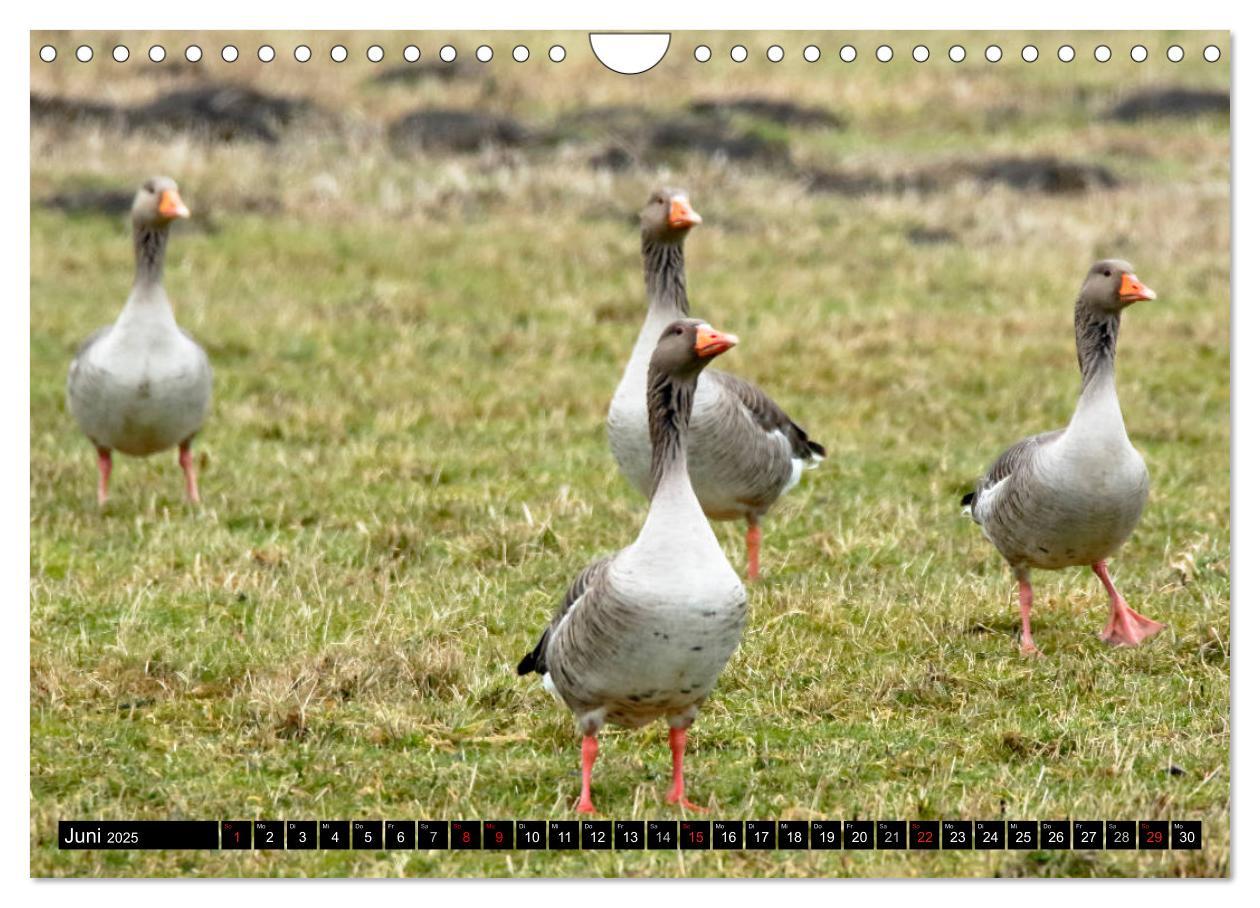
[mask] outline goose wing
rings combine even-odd
[[[710,370],[709,374],[726,395],[750,414],[758,426],[768,433],[779,432],[788,439],[794,457],[807,462],[822,460],[826,455],[825,447],[810,438],[804,428],[794,422],[782,408],[762,390],[751,382],[728,373]]]
[[[1013,444],[996,459],[985,474],[977,483],[974,490],[963,496],[962,505],[977,523],[981,522],[974,505],[1003,481],[1024,469],[1039,449],[1059,438],[1066,429],[1058,429],[1027,437]]]
[[[544,676],[548,671],[545,659],[547,647],[551,633],[564,617],[584,599],[588,593],[602,587],[609,567],[615,555],[607,555],[592,561],[581,571],[570,586],[563,599],[559,608],[532,651],[523,657],[516,669],[518,675],[526,675],[532,671]]]

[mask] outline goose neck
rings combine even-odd
[[[664,242],[644,235],[642,242],[642,257],[650,311],[674,319],[687,317],[689,313],[687,295],[683,246],[682,242]]]
[[[169,232],[167,226],[156,226],[136,224],[133,233],[136,265],[135,288],[140,289],[156,287],[162,284],[167,243]]]

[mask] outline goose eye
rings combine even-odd
[[[1108,269],[1104,271],[1104,276],[1107,277],[1111,277],[1112,275],[1112,271]]]

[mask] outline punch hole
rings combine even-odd
[[[767,50],[767,57],[770,62],[778,63],[784,59],[785,53],[783,48],[778,45],[771,45]]]
[[[821,57],[821,50],[815,45],[810,44],[805,47],[802,55],[805,61],[811,63],[817,62]]]
[[[239,51],[234,45],[228,44],[221,49],[221,57],[224,62],[233,63],[239,58]]]
[[[405,61],[413,63],[418,61],[421,56],[421,51],[416,45],[407,45],[403,51],[403,57]]]
[[[512,56],[515,61],[519,63],[525,62],[529,59],[530,53],[528,48],[523,45],[516,45],[512,51]]]
[[[601,64],[611,71],[624,75],[636,75],[652,69],[663,59],[670,47],[671,34],[667,32],[591,32],[588,37],[591,51]],[[559,54],[559,58],[551,57],[555,63],[564,59],[565,49],[558,44],[553,50]],[[694,49],[693,58],[700,60]],[[710,50],[706,60],[713,56]]]
[[[1206,62],[1213,63],[1218,62],[1221,57],[1221,50],[1215,45],[1208,45],[1204,50],[1203,55]]]
[[[298,45],[294,50],[294,57],[297,62],[302,63],[308,62],[312,57],[312,52],[309,46],[305,45]]]
[[[160,63],[164,61],[166,57],[166,51],[162,45],[152,45],[148,51],[148,57],[151,62]]]
[[[1021,51],[1021,56],[1025,63],[1032,63],[1037,61],[1039,57],[1039,49],[1034,45],[1025,45]]]
[[[698,62],[703,63],[708,62],[711,58],[712,54],[711,49],[707,46],[702,44],[695,47],[693,54],[694,59]]]
[[[912,50],[912,58],[917,62],[922,63],[927,61],[930,57],[930,50],[924,45],[916,45]]]
[[[203,53],[200,47],[196,43],[186,47],[184,53],[185,59],[189,62],[196,63],[201,61]]]
[[[373,45],[367,47],[366,56],[369,62],[378,63],[384,59],[385,53],[383,48],[379,45]]]
[[[345,62],[348,57],[348,50],[342,45],[334,45],[330,51],[330,57],[334,62],[339,63]]]
[[[730,53],[731,60],[737,63],[741,63],[746,61],[748,57],[748,52],[746,47],[737,44],[731,48]]]
[[[493,57],[493,49],[487,45],[481,45],[476,49],[475,53],[478,60],[483,63],[486,63],[491,61]]]
[[[1166,54],[1167,58],[1170,62],[1177,63],[1181,62],[1184,57],[1184,49],[1180,46],[1175,44],[1168,47]]]
[[[112,56],[115,62],[122,63],[126,62],[129,58],[130,55],[129,50],[125,45],[116,45],[112,51]]]
[[[257,55],[260,62],[265,63],[269,63],[274,61],[276,53],[273,47],[264,43],[258,48]]]
[[[549,48],[548,55],[549,59],[554,63],[558,63],[562,62],[566,59],[567,53],[565,49],[562,45],[557,44]]]
[[[966,51],[964,47],[960,45],[954,45],[949,48],[948,54],[949,58],[952,62],[959,63],[963,62],[966,57]]]
[[[1107,62],[1111,59],[1112,53],[1110,49],[1107,45],[1098,45],[1094,51],[1094,57],[1097,62],[1103,63]]]
[[[1139,63],[1146,61],[1148,57],[1148,52],[1144,45],[1139,44],[1133,46],[1130,52],[1130,56],[1133,61]]]
[[[848,63],[853,62],[857,57],[857,50],[851,45],[846,45],[840,47],[839,56],[842,61]]]
[[[55,61],[57,54],[56,48],[51,45],[43,45],[39,51],[39,57],[43,62],[48,63]]]
[[[1061,62],[1068,63],[1072,62],[1075,57],[1075,51],[1073,47],[1065,44],[1059,47],[1057,54],[1058,58]]]
[[[439,58],[444,62],[451,63],[457,58],[457,53],[456,48],[448,44],[442,46],[439,51]]]
[[[93,52],[91,47],[87,45],[82,45],[76,48],[75,55],[77,60],[82,63],[90,62],[93,58]]]
[[[876,49],[875,55],[878,61],[884,63],[890,62],[894,56],[893,49],[887,44],[881,45]]]
[[[986,60],[991,63],[997,63],[1002,59],[1003,53],[1001,47],[997,45],[990,45],[986,47],[985,54]]]

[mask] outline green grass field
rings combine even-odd
[[[507,36],[478,35],[497,49],[491,77],[382,87],[362,57],[363,36],[344,36],[352,61],[202,62],[213,78],[309,98],[338,113],[328,128],[294,125],[276,145],[118,132],[95,126],[33,126],[31,175],[31,870],[34,875],[1220,876],[1230,873],[1230,143],[1223,117],[1112,123],[1099,114],[1140,86],[1228,87],[1228,36],[1214,35],[1227,54],[1215,67],[1199,58],[1204,35],[1181,34],[1189,55],[1174,68],[1161,55],[1167,36],[1143,35],[1151,60],[1093,63],[1091,35],[1072,33],[1078,64],[1053,61],[1061,36],[1036,36],[1043,60],[1017,61],[1025,35],[1002,35],[1006,62],[986,65],[983,35],[857,35],[863,58],[799,62],[800,36],[744,36],[753,58],[739,70],[721,51],[732,36],[686,36],[658,69],[632,80],[601,71],[576,34],[538,40],[533,61],[511,64]],[[570,716],[514,665],[589,558],[630,542],[645,504],[617,473],[604,439],[604,414],[644,311],[634,213],[658,181],[690,188],[704,219],[687,246],[694,311],[743,341],[722,365],[763,385],[829,449],[829,459],[767,521],[763,582],[750,588],[750,622],[740,649],[692,733],[688,792],[717,818],[1202,818],[1203,852],[459,854],[58,852],[53,844],[57,818],[569,818],[578,791],[578,740]],[[1087,569],[1035,575],[1034,630],[1045,658],[1021,658],[1013,635],[1018,614],[1010,571],[961,514],[957,499],[1006,443],[1067,422],[1078,386],[1071,320],[1075,292],[1091,260],[1109,254],[1129,258],[1160,299],[1124,316],[1117,373],[1132,442],[1146,457],[1153,490],[1142,524],[1112,566],[1119,587],[1141,612],[1169,624],[1153,643],[1133,651],[1111,651],[1095,635],[1106,619],[1106,596]],[[63,402],[64,374],[77,341],[116,316],[130,284],[132,261],[125,220],[40,203],[51,194],[87,187],[130,190],[151,172],[178,179],[194,217],[172,240],[166,283],[181,322],[205,344],[216,371],[215,407],[198,444],[204,506],[183,503],[175,454],[116,462],[112,502],[99,512],[91,446],[77,432]],[[847,120],[841,131],[777,129],[794,171],[690,156],[623,171],[590,170],[580,143],[466,154],[406,154],[390,148],[382,127],[420,105],[477,105],[546,123],[556,114],[595,105],[637,104],[665,114],[694,98],[751,92],[828,107]],[[798,176],[807,167],[861,167],[887,173],[1049,153],[1109,168],[1115,187],[1056,195],[967,180],[928,191],[811,194]],[[672,817],[665,727],[606,731],[594,799],[605,818]],[[34,90],[113,103],[136,102],[185,83],[134,61],[32,68]],[[717,527],[732,563],[743,569],[742,527]],[[572,48],[562,68],[545,63],[543,48],[563,39]],[[690,62],[688,47],[704,39],[716,49],[706,68]],[[898,58],[886,67],[870,59],[878,43],[893,43]],[[777,37],[789,49],[776,69],[763,46]],[[945,48],[964,40],[965,64],[943,63]],[[934,58],[920,67],[909,48],[925,41]]]

